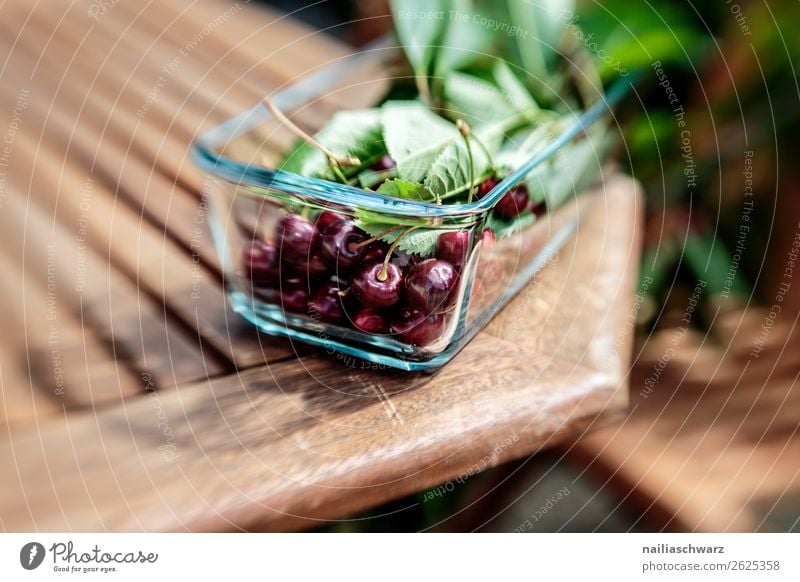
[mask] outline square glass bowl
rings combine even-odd
[[[441,205],[386,197],[372,191],[272,169],[297,139],[261,103],[202,135],[193,146],[194,159],[209,175],[205,195],[210,208],[211,226],[232,308],[265,333],[313,344],[332,355],[347,356],[408,371],[438,368],[451,359],[551,258],[571,236],[579,220],[581,207],[574,195],[600,173],[603,161],[597,145],[606,132],[602,119],[626,88],[618,83],[482,198],[469,204]],[[413,228],[414,238],[430,248],[444,235],[456,242],[448,252],[456,283],[445,297],[421,288],[432,304],[427,313],[404,306],[404,287],[396,304],[379,309],[366,309],[353,287],[353,270],[383,261],[388,244],[372,244],[351,268],[323,258],[321,235],[315,233],[311,245],[291,246],[275,233],[298,215],[324,230],[332,211],[350,223],[367,214],[374,220]],[[335,111],[373,106],[385,95],[401,61],[401,50],[383,43],[330,64],[271,97],[272,103],[310,134],[315,133]],[[490,211],[511,188],[533,176],[540,185],[539,211],[510,229],[493,221],[495,237],[484,232],[491,219]],[[388,274],[405,276],[423,259],[410,252],[393,252]]]

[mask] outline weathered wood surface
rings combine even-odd
[[[764,329],[765,322],[770,321],[768,309],[753,308],[716,315],[709,335],[677,328],[662,330],[639,352],[631,379],[631,412],[619,425],[590,434],[571,447],[571,453],[618,492],[623,503],[654,524],[671,531],[797,531],[800,526],[800,441],[798,437],[800,356],[797,314],[786,311]]]

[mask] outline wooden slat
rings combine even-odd
[[[216,255],[212,247],[207,225],[202,223],[198,234],[196,221],[185,219],[197,215],[198,197],[197,192],[189,192],[176,183],[176,177],[168,178],[157,168],[166,132],[155,130],[155,126],[148,126],[150,130],[145,136],[138,131],[141,120],[136,117],[135,110],[144,100],[145,96],[130,95],[128,100],[119,101],[123,94],[109,92],[105,83],[86,93],[83,87],[108,78],[98,78],[90,63],[88,70],[74,66],[63,72],[63,53],[55,38],[50,42],[54,55],[43,55],[36,52],[36,47],[46,42],[48,35],[28,33],[25,38],[30,43],[27,52],[17,49],[15,59],[19,67],[6,76],[7,80],[32,89],[35,99],[32,106],[38,106],[40,112],[37,121],[46,121],[61,130],[63,142],[70,141],[85,159],[76,161],[115,176],[125,173],[136,187],[126,189],[134,201],[185,245],[198,251],[205,264],[218,267]],[[184,174],[194,173],[193,183],[199,186],[203,177],[188,161],[188,138],[182,143],[172,143],[164,155],[180,156],[180,171]],[[172,119],[160,119],[161,127],[182,127]],[[38,61],[37,74],[28,79],[28,73]],[[180,112],[181,122],[191,124],[191,117],[184,121],[184,112]],[[69,75],[70,82],[65,84],[59,74]],[[159,195],[145,196],[150,189],[155,189]],[[111,66],[105,70],[114,71],[125,67]]]
[[[99,175],[106,182],[119,179],[119,187],[113,194],[121,192],[135,205],[140,204],[146,216],[167,227],[177,239],[193,247],[201,245],[200,255],[210,265],[217,266],[216,256],[209,247],[210,240],[206,229],[197,234],[195,222],[186,218],[198,214],[183,191],[161,175],[148,170],[147,162],[128,154],[131,146],[144,141],[131,138],[125,143],[124,133],[119,131],[105,132],[109,122],[131,115],[131,109],[146,97],[140,82],[138,100],[124,102],[118,108],[116,99],[107,98],[109,76],[101,77],[92,60],[77,57],[74,63],[83,64],[77,75],[70,74],[70,83],[63,84],[57,64],[70,50],[109,57],[107,50],[114,44],[91,45],[78,24],[86,22],[82,13],[80,23],[74,22],[76,14],[55,14],[50,16],[37,14],[23,39],[28,42],[28,60],[17,59],[20,70],[36,69],[35,81],[37,119],[47,120],[46,131],[50,141],[59,136],[80,154],[70,161],[94,167],[93,176]],[[167,297],[169,306],[185,323],[197,327],[215,350],[242,367],[283,358],[292,354],[285,343],[259,338],[227,309],[221,293],[207,275],[176,253],[170,242],[157,240],[144,223],[136,234],[132,229],[141,222],[123,207],[109,206],[111,197],[104,190],[90,209],[94,217],[90,221],[98,248],[110,250],[111,256],[130,275],[135,274],[149,292]],[[169,258],[171,275],[168,288],[159,272],[138,267],[161,257]],[[79,199],[67,197],[59,203],[73,225],[81,212]],[[203,306],[188,300],[189,281],[203,288]],[[82,174],[66,167],[59,180],[71,177],[70,188],[77,188]],[[139,247],[111,244],[114,237],[137,236]],[[94,87],[97,80],[103,80],[97,91],[83,92],[78,87],[85,84]],[[115,43],[119,38],[101,28],[108,43]],[[39,157],[47,155],[52,144],[44,144],[38,153]],[[125,71],[124,63],[117,62],[108,71]],[[42,183],[44,192],[55,192],[54,183]],[[56,150],[46,163],[58,167]],[[28,131],[38,133],[40,124],[29,124]],[[59,32],[70,29],[69,36],[59,39]],[[122,87],[127,87],[125,78],[115,77]],[[181,122],[186,124],[186,111],[180,111]],[[126,50],[121,55],[137,55],[134,50]],[[37,54],[37,48],[43,46],[48,49]],[[121,28],[118,32],[125,38],[126,29]],[[169,220],[170,210],[177,219]],[[134,28],[128,28],[128,33],[133,36]]]
[[[150,372],[155,387],[168,386],[222,372],[220,366],[209,359],[204,361],[196,346],[176,324],[165,322],[163,309],[146,297],[142,296],[136,286],[114,269],[90,247],[81,245],[79,240],[33,204],[28,205],[26,194],[6,183],[7,194],[0,212],[4,235],[22,245],[25,274],[45,287],[49,279],[57,283],[58,310],[71,310],[82,323],[91,327],[103,341],[111,343],[114,357],[130,359],[134,370]]]
[[[625,503],[647,517],[660,520],[665,529],[699,531],[796,531],[800,522],[800,470],[796,464],[800,454],[800,393],[798,383],[800,332],[796,314],[787,314],[772,324],[763,351],[755,358],[751,354],[767,314],[758,308],[748,312],[733,312],[722,317],[709,336],[682,332],[679,328],[662,330],[647,345],[638,358],[631,381],[632,407],[629,417],[617,427],[596,432],[577,442],[570,452],[617,491]]]
[[[276,340],[268,340],[264,347],[251,329],[227,309],[218,285],[177,252],[170,241],[158,241],[158,231],[142,223],[144,233],[133,231],[136,215],[126,207],[110,202],[116,198],[106,189],[111,180],[121,179],[121,191],[129,202],[144,209],[144,216],[167,228],[176,240],[195,251],[209,267],[219,267],[205,230],[198,236],[195,223],[185,218],[196,214],[197,192],[187,192],[164,175],[200,175],[193,168],[185,169],[188,143],[209,111],[197,111],[197,95],[205,108],[217,105],[216,122],[240,109],[229,97],[221,104],[212,101],[214,94],[210,84],[197,88],[196,81],[214,53],[206,50],[219,42],[206,36],[191,52],[199,58],[194,62],[189,58],[161,96],[170,107],[156,109],[143,118],[135,117],[134,108],[145,101],[149,85],[148,78],[123,76],[134,58],[143,65],[138,69],[161,73],[159,59],[143,58],[142,49],[146,40],[165,57],[173,54],[203,9],[190,15],[179,34],[167,28],[158,31],[158,17],[146,12],[151,34],[143,26],[124,22],[124,9],[108,15],[106,27],[95,27],[82,7],[61,5],[61,10],[27,12],[21,3],[12,3],[4,13],[12,15],[0,23],[8,34],[2,35],[15,64],[4,77],[3,91],[9,100],[16,98],[14,79],[32,91],[24,132],[16,145],[16,154],[27,154],[15,168],[17,181],[31,172],[30,184],[15,185],[18,191],[31,190],[50,215],[59,216],[73,234],[79,222],[89,222],[92,245],[118,263],[127,275],[136,277],[152,295],[170,294],[160,279],[147,269],[140,269],[141,263],[167,257],[178,276],[170,280],[172,295],[168,303],[189,324],[200,316],[196,325],[216,349],[243,367],[292,354],[285,348],[275,348]],[[60,148],[53,149],[54,140],[70,141],[71,164],[92,165],[93,202],[88,217],[75,193],[86,188],[89,175],[82,171],[60,162]],[[192,309],[176,289],[174,279],[186,281],[190,274],[203,288],[204,304]],[[213,78],[218,87],[249,102],[259,99],[245,87],[232,85],[228,72],[221,68]],[[113,232],[128,236],[138,235],[139,246],[111,244]],[[270,70],[269,60],[261,64],[267,86],[282,82]],[[172,383],[160,363],[156,380],[161,386]],[[324,59],[347,51],[337,43],[331,43],[332,50],[324,52]],[[124,352],[131,349],[126,335],[114,337]],[[283,25],[281,35],[298,35],[297,25]],[[157,160],[167,159],[171,162],[154,173],[149,166]],[[18,36],[13,22],[28,21],[24,35]],[[177,364],[190,370],[200,354]],[[273,49],[283,47],[280,37],[270,36]],[[320,63],[322,56],[305,57],[310,66]],[[121,276],[111,267],[107,276],[119,282]],[[178,347],[183,343],[183,330],[173,335]],[[202,372],[216,374],[216,364],[210,363]],[[73,296],[71,307],[80,306],[83,297]],[[94,261],[95,275],[102,273],[101,262]],[[116,17],[123,18],[117,30],[114,24]],[[176,378],[182,382],[188,378],[181,372]],[[141,238],[147,252],[141,257]],[[163,132],[165,125],[178,131]],[[142,352],[136,365],[144,364]],[[33,162],[43,167],[38,174]]]
[[[91,328],[84,328],[81,321],[70,312],[58,307],[57,281],[49,282],[49,287],[43,286],[25,273],[18,253],[14,257],[5,244],[0,254],[0,292],[6,305],[11,308],[4,318],[5,347],[2,351],[15,357],[20,368],[27,371],[31,382],[59,404],[58,409],[82,406],[97,406],[141,393],[142,385],[136,374],[125,365],[117,362],[106,344],[99,339]]]
[[[27,427],[45,421],[51,416],[63,410],[54,397],[31,382],[30,374],[14,355],[13,351],[7,340],[3,338],[0,342],[0,433],[5,441],[10,435],[12,430]]]
[[[198,338],[228,361],[243,367],[287,357],[293,353],[286,342],[260,337],[231,310],[218,280],[212,278],[202,266],[194,263],[191,257],[124,203],[117,203],[116,190],[102,180],[93,178],[91,200],[87,203],[75,194],[85,188],[87,175],[53,146],[55,141],[34,145],[21,135],[16,148],[26,157],[19,159],[12,177],[30,175],[37,201],[69,228],[77,229],[84,225],[89,243],[104,252],[144,289],[159,298],[163,297],[169,309],[180,317],[185,325],[196,330]],[[123,171],[118,189],[146,188],[146,184],[135,184]],[[85,166],[91,165],[91,159],[84,159]],[[161,192],[153,191],[150,196],[159,196]],[[188,222],[193,222],[193,218],[183,217]],[[65,139],[70,132],[63,132]]]
[[[638,226],[641,201],[631,181],[616,178],[608,182],[608,192],[593,194],[578,235],[515,301],[436,376],[354,369],[333,357],[313,356],[260,368],[161,394],[157,407],[164,426],[154,426],[156,411],[151,401],[129,404],[125,411],[126,431],[120,431],[118,410],[92,416],[72,415],[41,430],[41,435],[22,431],[0,446],[0,463],[15,455],[18,469],[0,474],[0,519],[6,529],[77,530],[109,529],[134,530],[283,529],[309,526],[441,482],[477,467],[491,466],[550,445],[560,437],[594,425],[602,411],[613,416],[627,402],[623,374],[629,337],[624,326],[633,291],[633,275],[638,259]],[[549,313],[563,304],[572,307],[563,317],[553,318]],[[23,495],[29,501],[24,507],[8,502]],[[586,272],[596,274],[585,284],[576,284]],[[513,333],[504,323],[510,319],[520,322]],[[596,322],[584,330],[577,322]]]
[[[70,85],[86,85],[94,89],[84,97],[91,99],[96,92],[113,98],[113,102],[101,107],[102,111],[114,111],[114,116],[105,120],[118,130],[114,133],[131,136],[133,148],[146,143],[145,155],[149,162],[164,166],[169,176],[176,176],[180,183],[198,192],[202,187],[201,176],[187,162],[188,145],[202,126],[208,127],[259,101],[265,94],[294,78],[300,65],[293,61],[294,75],[290,78],[273,70],[280,62],[278,56],[267,58],[287,47],[275,43],[285,34],[259,36],[263,64],[258,73],[259,84],[255,87],[242,83],[238,75],[231,77],[228,68],[216,61],[195,63],[197,55],[209,46],[214,46],[217,35],[205,36],[188,53],[184,50],[187,40],[168,28],[163,14],[150,16],[156,19],[150,35],[140,27],[149,14],[146,10],[134,20],[124,18],[124,7],[120,6],[103,20],[107,25],[88,30],[85,15],[67,11],[66,16],[55,13],[50,16],[37,14],[22,40],[42,67],[49,59],[56,63],[56,75],[68,76],[63,70],[64,54],[75,54],[69,68]],[[304,61],[316,66],[346,52],[337,44],[335,50],[309,52]],[[317,127],[332,111],[316,106],[301,117],[314,116]],[[148,95],[155,90],[157,94],[144,116],[136,117],[135,112],[148,102]],[[167,73],[162,69],[176,60],[180,56],[178,68]],[[154,148],[158,151],[158,160],[152,159]],[[188,29],[189,38],[198,33]],[[201,31],[205,24],[194,23]],[[315,43],[325,43],[325,39],[315,39]],[[65,30],[74,31],[67,36]]]
[[[285,342],[260,336],[229,309],[218,281],[191,257],[140,216],[138,209],[132,210],[124,204],[116,204],[117,193],[125,193],[130,203],[156,208],[164,220],[170,211],[173,188],[162,176],[147,169],[141,162],[127,156],[127,152],[103,139],[92,138],[91,130],[81,125],[84,118],[91,119],[92,115],[74,118],[60,108],[49,112],[45,102],[35,98],[29,107],[35,116],[26,126],[26,135],[47,133],[49,141],[34,147],[24,136],[18,148],[27,147],[28,157],[14,169],[17,176],[32,175],[36,182],[35,192],[48,195],[48,204],[52,212],[56,203],[62,220],[75,227],[82,221],[88,225],[90,239],[99,249],[104,250],[151,293],[165,297],[170,308],[181,316],[185,323],[196,328],[212,348],[240,367],[281,359],[294,353]],[[177,204],[176,218],[193,231],[183,228],[187,244],[199,257],[203,247],[207,257],[214,251],[200,245],[202,241],[210,242],[204,215],[198,212],[198,203],[195,199],[193,209]],[[93,197],[89,205],[77,196],[55,197],[59,190],[78,192],[84,188],[87,177],[77,164],[93,168]],[[70,143],[70,152],[76,152],[64,161],[64,150],[54,150],[54,143]],[[5,88],[9,101],[15,94],[13,87]],[[120,239],[136,244],[113,244]],[[32,166],[35,152],[38,167]],[[112,192],[113,180],[120,180]],[[179,201],[186,201],[186,197],[177,196]]]
[[[3,332],[0,336],[0,429],[5,438],[8,429],[23,426],[27,423],[46,420],[50,415],[61,412],[63,398],[55,392],[64,385],[56,385],[52,358],[48,368],[50,375],[46,382],[32,380],[29,368],[29,360],[43,354],[52,355],[48,337],[52,328],[45,319],[49,312],[45,309],[40,312],[42,316],[35,326],[26,324],[26,314],[21,303],[23,290],[30,292],[31,281],[25,285],[21,270],[6,257],[9,247],[4,244],[0,254],[0,293],[3,299],[0,309],[0,315],[3,319]],[[5,234],[4,214],[0,212],[0,233]],[[56,334],[54,347],[62,345],[61,337]],[[4,235],[0,241],[5,243],[7,239]]]

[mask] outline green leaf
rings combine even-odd
[[[436,52],[435,59],[435,73],[437,78],[446,78],[449,73],[473,65],[482,59],[486,59],[493,43],[494,35],[488,27],[482,25],[476,17],[476,2],[472,0],[451,0],[444,33],[440,46]]]
[[[391,5],[395,29],[410,63],[416,75],[421,76],[427,76],[431,70],[437,47],[440,43],[451,7],[451,0],[392,0]]]
[[[502,61],[498,61],[495,66],[493,71],[493,75],[499,89],[503,94],[507,101],[518,111],[529,112],[534,115],[539,112],[539,106],[523,83],[517,77],[506,62]]]
[[[444,149],[462,138],[455,125],[436,115],[420,103],[414,102],[390,101],[383,106],[383,134],[388,153],[395,161],[399,177],[410,182],[422,183],[435,159]]]
[[[380,109],[364,109],[362,110],[346,110],[335,113],[325,126],[314,136],[316,140],[337,155],[349,155],[357,157],[363,162],[374,158],[385,152],[382,136],[382,115]],[[287,155],[280,169],[297,173],[302,175],[330,179],[334,179],[324,152],[304,142]]]
[[[454,144],[444,149],[431,166],[429,173],[425,180],[425,185],[441,199],[451,197],[467,190],[472,186],[480,182],[482,177],[487,172],[489,165],[488,160],[482,149],[474,143],[471,144],[472,154],[472,163],[470,163],[469,154],[466,145],[463,141]]]
[[[451,196],[469,188],[472,175],[481,176],[488,166],[488,159],[480,147],[472,147],[473,164],[471,168],[467,149],[463,137],[454,124],[438,116],[427,108],[418,103],[388,102],[384,107],[384,139],[390,155],[395,160],[399,178],[414,183],[421,183],[440,197]]]
[[[444,94],[446,102],[446,114],[453,119],[462,118],[474,129],[515,116],[519,112],[496,86],[475,76],[458,73],[453,73],[444,80]]]
[[[419,103],[387,102],[384,106],[384,139],[390,155],[396,161],[398,177],[411,182],[422,183],[441,198],[452,196],[467,190],[472,182],[472,176],[478,178],[486,173],[489,167],[489,161],[483,149],[476,144],[472,144],[472,169],[464,138],[455,125],[440,117]],[[513,113],[505,119],[494,120],[472,132],[490,151],[496,149],[507,131],[524,121],[524,115]]]
[[[565,26],[566,16],[574,11],[574,0],[506,0],[511,22],[520,28],[521,32],[514,36],[519,52],[522,64],[529,74],[540,79],[548,78],[548,68],[557,59],[559,38]]]
[[[397,198],[421,201],[430,202],[434,200],[435,196],[431,190],[421,184],[415,183],[400,179],[391,179],[385,181],[377,190],[378,193]]]
[[[429,256],[434,253],[437,240],[442,231],[433,230],[419,229],[408,233],[404,235],[397,247],[401,250],[411,254],[416,254],[422,256]]]
[[[315,150],[309,143],[300,138],[289,151],[284,155],[282,160],[277,167],[281,170],[298,174],[302,174],[303,165],[305,164],[308,157],[312,155]]]
[[[395,230],[380,238],[388,244],[394,243],[402,234],[402,237],[396,248],[405,252],[426,256],[430,255],[434,252],[436,243],[440,234],[446,231],[444,230],[427,228],[422,227],[411,231],[404,234],[404,230],[400,229]],[[355,225],[366,232],[371,236],[376,236],[392,227],[397,225],[395,223],[383,222],[371,222],[358,220]]]

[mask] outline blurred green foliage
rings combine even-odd
[[[636,85],[635,96],[619,113],[625,137],[619,157],[632,175],[644,183],[649,215],[644,274],[656,269],[714,282],[724,280],[733,261],[731,251],[737,243],[746,189],[742,171],[747,152],[753,152],[753,195],[756,210],[750,222],[747,245],[762,250],[769,240],[777,196],[798,181],[795,160],[799,149],[795,137],[800,129],[800,104],[796,66],[800,52],[800,37],[793,28],[800,23],[800,2],[784,0],[698,2],[606,0],[580,2],[576,22],[611,56],[604,59],[644,73]],[[749,294],[764,252],[745,255],[731,289],[742,297]],[[692,251],[675,253],[672,263],[660,258],[658,265],[646,263],[664,245]],[[647,293],[662,302],[674,279],[661,273],[658,278],[665,286],[648,288]],[[601,63],[604,81],[619,73]],[[686,178],[687,163],[693,164],[694,181]],[[660,62],[664,77],[659,80],[654,63]],[[678,108],[685,113],[684,125],[678,124]],[[667,86],[675,93],[671,101]]]

